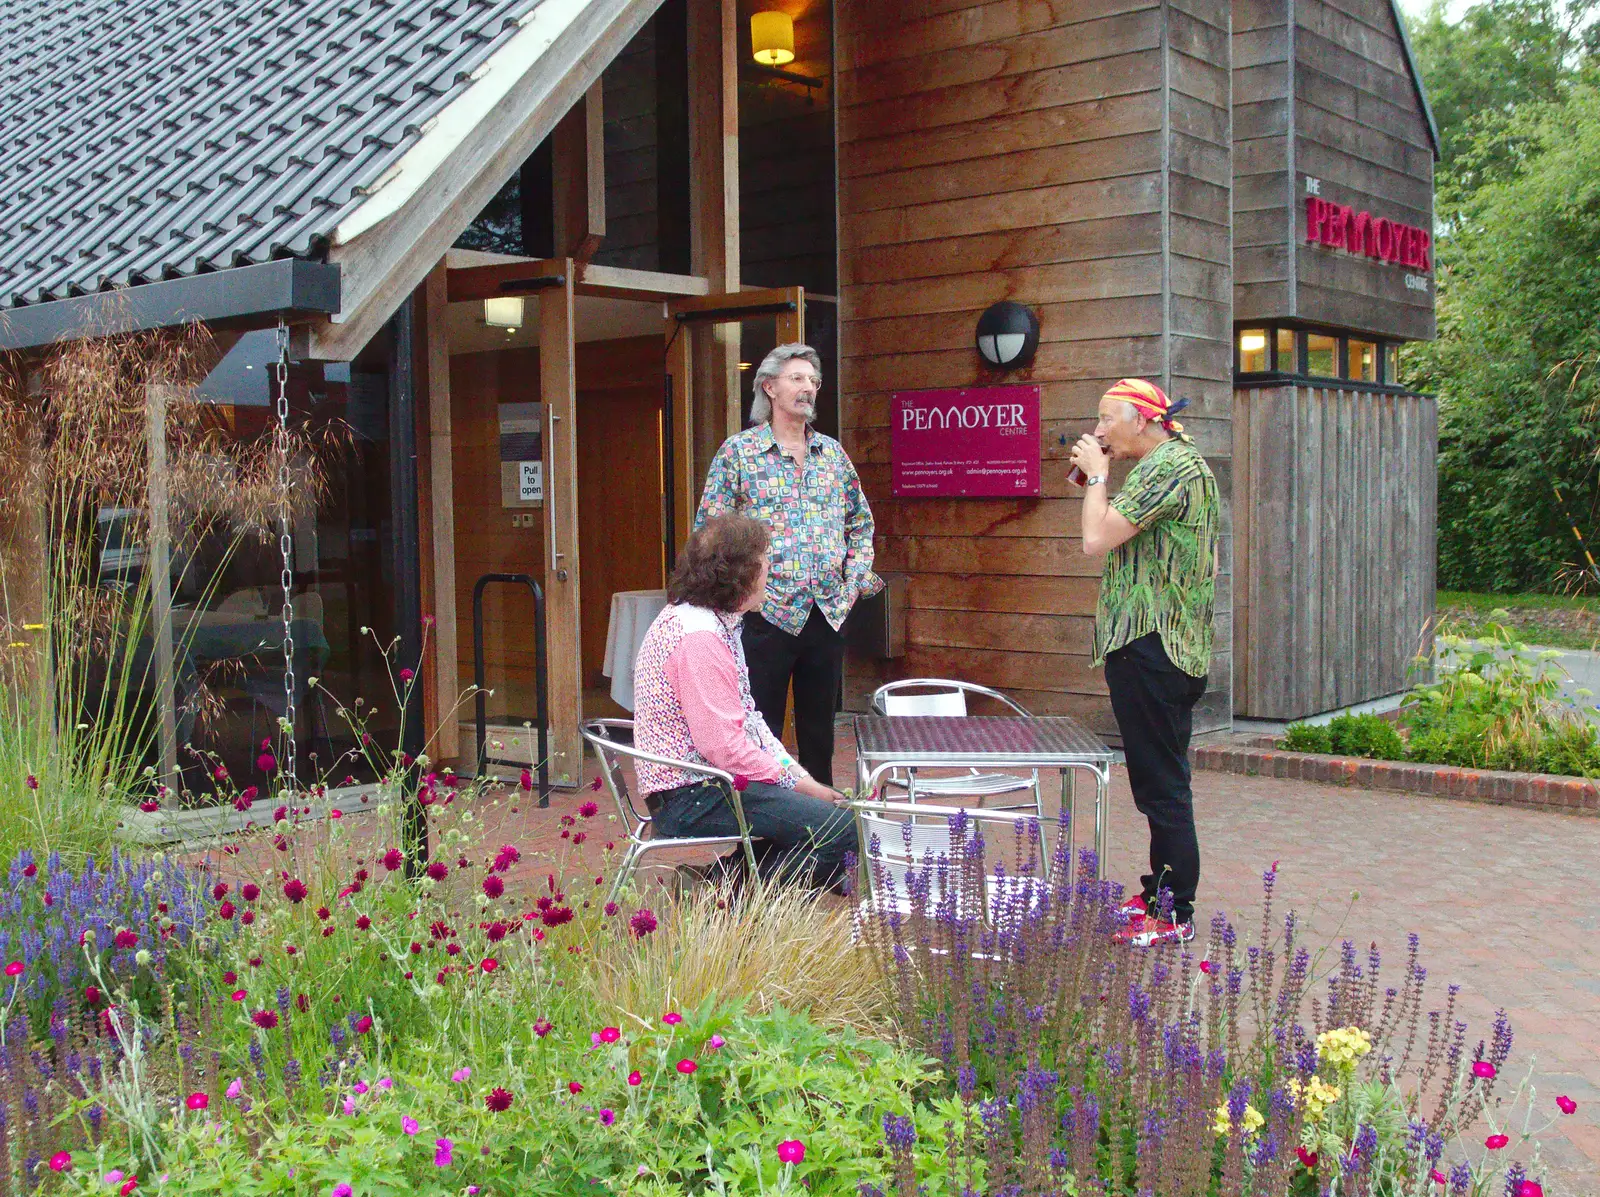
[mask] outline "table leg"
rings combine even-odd
[[[1076,797],[1075,768],[1065,767],[1060,770],[1061,799],[1058,814],[1057,854],[1061,852],[1063,837],[1065,841],[1065,864],[1070,878],[1072,874],[1075,851]]]
[[[1110,770],[1109,766],[1096,767],[1096,795],[1095,848],[1097,856],[1097,879],[1104,879],[1107,871],[1106,861],[1109,843],[1109,816]]]

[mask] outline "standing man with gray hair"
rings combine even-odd
[[[794,688],[797,759],[806,772],[825,785],[832,785],[833,733],[845,646],[840,628],[857,598],[880,591],[884,583],[872,572],[874,522],[854,467],[838,441],[812,428],[821,380],[821,358],[810,346],[794,343],[775,347],[755,371],[750,428],[725,440],[712,461],[695,523],[735,510],[764,522],[771,531],[771,572],[765,604],[744,616],[742,638],[754,701],[773,734],[782,735],[791,680]]]

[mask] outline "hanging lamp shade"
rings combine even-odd
[[[793,21],[789,14],[778,11],[763,11],[752,14],[751,21],[753,55],[756,62],[767,66],[782,67],[795,60]]]

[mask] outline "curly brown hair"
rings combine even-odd
[[[670,601],[676,604],[690,604],[723,613],[735,612],[749,595],[759,576],[763,558],[769,546],[771,534],[763,523],[744,515],[730,513],[713,517],[692,533],[678,559],[667,588]]]

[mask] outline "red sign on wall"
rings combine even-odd
[[[892,494],[896,497],[1027,497],[1041,494],[1040,387],[1033,385],[894,392],[891,399]]]
[[[1391,221],[1386,218],[1373,219],[1370,213],[1311,196],[1306,198],[1306,241],[1418,270],[1431,271],[1431,234],[1424,229]]]

